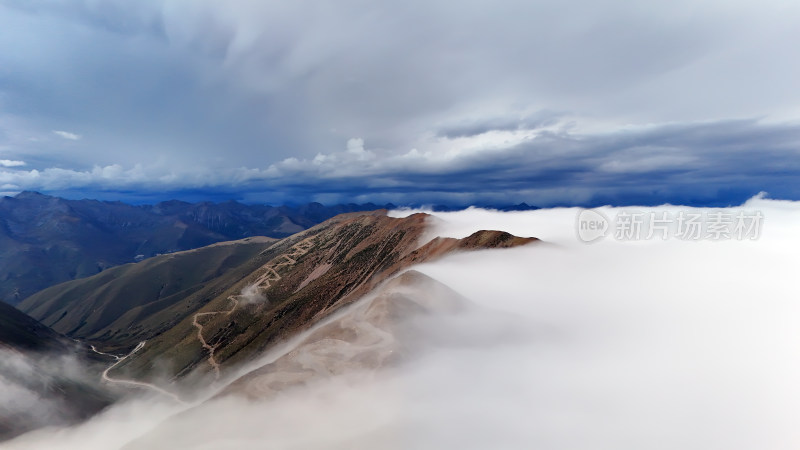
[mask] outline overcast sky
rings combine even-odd
[[[737,204],[762,190],[777,198],[800,198],[800,12],[800,3],[786,0],[636,2],[617,0],[527,1],[442,1],[368,2],[152,0],[0,0],[0,193],[34,190],[69,196],[140,201],[172,197],[242,200],[275,203],[304,201],[426,203],[528,203],[543,206],[648,203]]]

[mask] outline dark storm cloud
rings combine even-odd
[[[730,121],[717,123],[673,125],[602,135],[579,135],[568,133],[545,133],[506,149],[456,157],[443,162],[423,157],[399,170],[403,163],[396,160],[356,164],[351,174],[330,179],[313,161],[306,161],[294,173],[295,179],[305,180],[305,184],[280,184],[281,188],[311,196],[315,193],[331,193],[346,199],[357,198],[364,192],[378,193],[386,201],[460,201],[464,204],[533,201],[543,206],[571,204],[593,205],[605,203],[658,203],[668,201],[686,203],[736,204],[763,190],[780,197],[793,197],[800,194],[795,182],[800,173],[800,127],[791,125],[764,125],[754,121]],[[356,176],[360,173],[370,173],[369,177]]]
[[[203,193],[256,200],[412,199],[417,202],[510,199],[547,204],[602,201],[619,202],[629,198],[678,201],[726,201],[731,192],[769,191],[777,195],[798,196],[787,177],[795,174],[796,121],[800,116],[800,63],[794,56],[800,6],[770,0],[765,4],[718,2],[635,5],[623,1],[525,2],[407,2],[377,5],[369,2],[293,2],[148,0],[134,3],[114,0],[46,1],[0,0],[0,160],[17,162],[0,168],[0,193],[31,189],[91,196]]]
[[[199,166],[152,173],[140,166],[128,169],[117,166],[96,167],[84,172],[55,169],[38,171],[19,166],[0,174],[0,185],[32,189],[42,185],[52,192],[67,193],[79,186],[78,192],[115,193],[143,197],[169,194],[181,198],[236,198],[251,201],[283,202],[288,201],[434,203],[440,202],[457,204],[529,202],[543,206],[647,203],[736,204],[764,190],[777,197],[792,198],[800,195],[796,180],[800,175],[800,126],[763,124],[753,120],[697,124],[677,124],[624,131],[611,134],[580,134],[567,131],[544,131],[502,148],[482,148],[477,151],[446,154],[411,152],[400,155],[369,150],[361,140],[351,140],[346,150],[305,159],[289,158],[263,169],[208,170]]]

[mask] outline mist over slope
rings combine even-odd
[[[501,231],[479,231],[463,239],[437,238],[422,242],[430,215],[416,214],[403,218],[388,217],[385,210],[340,215],[302,233],[280,240],[260,237],[214,244],[208,247],[149,258],[139,263],[115,267],[94,276],[53,286],[23,301],[20,308],[78,342],[106,364],[89,383],[111,385],[130,391],[153,393],[178,404],[197,401],[236,375],[237,368],[251,364],[262,352],[296,336],[367,294],[406,268],[457,251],[513,247],[537,241],[532,238],[520,238]],[[16,315],[37,322],[8,306]]]
[[[800,442],[794,418],[800,417],[800,353],[798,349],[800,307],[794,273],[800,264],[800,203],[756,199],[723,212],[759,211],[764,217],[759,239],[686,241],[678,239],[618,240],[609,236],[587,245],[576,234],[577,208],[507,213],[477,210],[438,214],[429,235],[464,238],[481,229],[498,229],[518,235],[540,237],[547,245],[458,253],[413,268],[467,298],[463,307],[419,315],[403,314],[414,335],[395,334],[415,350],[389,364],[361,364],[347,370],[326,361],[347,341],[359,344],[352,334],[316,334],[322,327],[276,347],[240,369],[241,380],[284,371],[303,374],[312,368],[319,376],[275,390],[275,379],[255,386],[270,386],[270,398],[243,397],[233,375],[207,394],[219,396],[188,408],[146,400],[120,405],[84,425],[56,432],[40,432],[18,438],[1,448],[105,448],[173,448],[178,443],[188,448],[377,449],[501,448],[506,449],[794,449]],[[364,309],[375,298],[368,295],[330,318],[366,328]],[[613,218],[624,211],[709,213],[713,210],[668,206],[647,208],[601,208],[598,212]],[[430,285],[407,276],[405,292],[431,292]],[[400,218],[411,212],[394,212]]]
[[[96,382],[101,369],[96,360],[92,360],[86,347],[58,333],[11,306],[0,301],[0,441],[43,426],[68,426],[81,422],[111,404],[120,394]]]

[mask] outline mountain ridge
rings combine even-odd
[[[308,228],[340,213],[378,209],[380,205],[368,204],[358,205],[354,204],[327,206],[315,203],[293,207],[284,206],[248,205],[232,201],[222,203],[167,201],[152,205],[130,205],[125,203],[90,200],[72,200],[26,191],[14,197],[0,197],[0,247],[4,250],[0,255],[0,300],[15,305],[36,292],[61,282],[90,276],[112,267],[163,254],[203,247],[214,243],[256,236],[283,238]]]
[[[224,369],[245,363],[254,355],[302,331],[366,295],[388,279],[413,265],[432,260],[453,252],[493,248],[506,248],[536,242],[536,238],[521,238],[499,231],[483,230],[463,239],[437,238],[424,242],[429,214],[419,213],[400,218],[389,217],[384,209],[378,211],[342,214],[309,229],[265,246],[249,259],[216,279],[204,281],[209,285],[166,306],[151,297],[138,304],[128,303],[129,312],[122,311],[120,317],[130,316],[130,311],[149,311],[151,317],[164,321],[162,326],[145,326],[150,318],[139,315],[139,321],[114,325],[107,322],[90,324],[106,310],[125,303],[126,299],[107,295],[92,299],[79,295],[53,309],[48,306],[59,290],[69,290],[101,278],[103,274],[55,286],[26,300],[20,306],[27,312],[75,338],[86,340],[106,352],[121,353],[146,340],[134,357],[119,364],[113,371],[128,378],[159,384],[160,379],[176,380],[189,376],[209,376],[217,380]],[[212,249],[206,248],[163,257],[177,261]],[[122,276],[108,282],[115,285],[131,284]],[[159,263],[158,258],[136,264],[131,267]],[[71,324],[59,323],[63,314],[70,315]],[[106,290],[127,296],[127,289]],[[123,268],[110,269],[109,273],[122,272]]]

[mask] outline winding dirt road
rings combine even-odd
[[[154,391],[160,394],[171,398],[177,402],[182,404],[186,404],[177,395],[153,384],[134,380],[113,378],[109,376],[109,372],[117,366],[143,348],[145,347],[146,341],[142,341],[129,353],[122,357],[98,351],[92,344],[91,350],[98,354],[113,357],[117,360],[102,373],[102,380],[109,383],[147,389]]]
[[[261,267],[265,272],[252,284],[260,291],[269,288],[273,282],[280,281],[281,277],[276,270],[280,267],[294,265],[299,257],[307,253],[313,246],[310,237],[299,242],[290,248],[288,253],[280,255]],[[210,345],[205,339],[203,335],[203,325],[198,321],[202,317],[220,315],[224,315],[229,316],[238,308],[240,295],[235,296],[229,296],[228,299],[233,302],[233,306],[228,310],[206,312],[196,313],[193,317],[193,326],[197,328],[197,337],[202,347],[208,351],[209,355],[207,360],[214,372],[216,382],[220,377],[220,367],[215,357],[215,353],[220,344]]]
[[[197,337],[203,348],[209,352],[208,362],[212,367],[215,373],[215,381],[219,380],[220,374],[219,365],[215,358],[215,352],[219,344],[212,346],[207,343],[203,336],[203,325],[198,322],[198,318],[208,316],[222,314],[229,315],[233,313],[237,307],[239,302],[237,296],[231,296],[227,298],[232,301],[233,305],[230,310],[224,311],[204,312],[195,314],[193,318],[193,324],[197,329]]]
[[[118,361],[123,357],[120,357],[120,356],[107,353],[99,351],[94,345],[90,345],[91,350],[95,353],[100,355],[107,356],[111,357]]]
[[[93,344],[89,346],[94,353],[115,359],[115,362],[105,369],[102,374],[102,380],[109,383],[123,385],[128,387],[148,389],[170,398],[181,404],[186,404],[177,395],[158,386],[150,383],[128,379],[113,378],[108,374],[116,367],[146,346],[146,341],[141,341],[128,355],[120,356],[99,351]],[[257,288],[262,290],[270,287],[272,282],[279,281],[281,277],[276,270],[280,267],[293,265],[297,262],[297,258],[307,253],[313,245],[309,238],[294,245],[287,254],[280,255],[262,267],[266,272],[253,283]],[[230,315],[237,309],[241,295],[227,297],[233,304],[229,310],[196,313],[193,317],[193,326],[197,328],[197,337],[203,348],[209,352],[208,361],[215,373],[215,381],[220,379],[220,367],[215,357],[215,352],[220,344],[211,346],[203,337],[203,326],[198,319],[204,317],[218,315]]]
[[[288,253],[280,255],[262,267],[266,272],[253,283],[260,289],[266,289],[270,287],[272,282],[276,282],[282,278],[277,272],[276,269],[280,267],[293,265],[297,263],[296,259],[305,254],[314,246],[310,237],[299,242],[290,248]],[[283,259],[282,263],[277,261]]]

